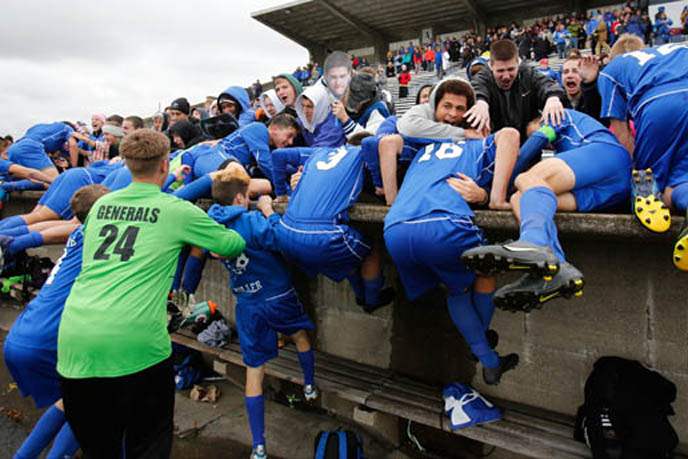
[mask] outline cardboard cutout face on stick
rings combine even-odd
[[[324,80],[331,95],[337,100],[341,100],[348,90],[351,80],[353,72],[351,60],[347,53],[340,51],[335,51],[326,58],[324,65]]]

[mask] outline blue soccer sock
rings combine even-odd
[[[688,209],[688,182],[679,185],[674,188],[673,189],[671,198],[673,206],[680,212],[685,213]]]
[[[298,352],[298,358],[304,377],[304,385],[314,385],[315,359],[313,350],[303,352]]]
[[[22,236],[17,237],[10,243],[9,248],[9,254],[13,255],[29,248],[33,248],[43,246],[44,242],[43,236],[38,232],[30,232]]]
[[[66,421],[57,435],[51,449],[47,456],[47,459],[64,459],[66,456],[70,458],[76,454],[80,446],[69,424]]]
[[[347,276],[347,278],[350,284],[355,296],[357,300],[360,299],[365,300],[365,291],[364,284],[363,280],[357,270]]]
[[[557,198],[553,191],[545,187],[535,187],[524,192],[520,200],[521,215],[520,236],[520,240],[551,248],[555,255],[561,262],[566,260],[558,240],[558,234],[554,218],[557,207]]]
[[[63,411],[59,410],[56,406],[51,405],[44,413],[38,421],[29,435],[20,448],[15,454],[14,459],[33,459],[39,456],[45,448],[55,436],[65,423],[65,416]]]
[[[477,311],[473,305],[470,291],[469,292],[452,295],[447,298],[447,306],[452,320],[464,338],[473,353],[485,367],[492,368],[498,367],[500,363],[498,355],[489,345],[485,336],[485,329]]]
[[[384,278],[381,274],[380,276],[374,279],[369,280],[363,279],[364,293],[364,299],[366,305],[377,305],[379,302],[379,295],[383,285],[384,285]]]
[[[493,293],[480,293],[473,290],[472,297],[473,305],[480,318],[484,331],[488,331],[495,310],[495,306],[493,302]]]
[[[201,279],[206,260],[205,254],[200,257],[193,256],[189,256],[185,264],[182,285],[185,292],[195,294]]]
[[[27,224],[25,220],[20,216],[19,215],[8,217],[0,221],[0,230],[12,228],[16,226],[23,225]]]
[[[265,439],[264,432],[265,428],[264,413],[264,397],[262,395],[253,397],[245,396],[245,403],[248,415],[249,424],[252,435],[253,443],[254,448],[260,444],[265,445]]]
[[[4,183],[2,187],[4,191],[8,192],[15,191],[43,190],[46,190],[45,186],[41,183],[34,182],[25,178],[24,180],[13,181]]]
[[[182,281],[182,277],[184,270],[185,264],[190,252],[190,248],[187,246],[182,249],[179,256],[177,265],[174,277],[172,286],[171,287],[172,291],[179,290]]]
[[[27,225],[19,225],[14,227],[2,230],[0,230],[0,235],[6,236],[15,237],[21,236],[26,234],[29,232],[28,227]]]

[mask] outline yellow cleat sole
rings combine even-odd
[[[682,271],[688,272],[688,234],[681,238],[677,241],[674,247],[673,258],[673,262],[676,268]]]
[[[671,223],[671,216],[668,207],[659,199],[653,195],[643,197],[637,196],[634,202],[634,214],[643,226],[656,233],[663,233],[669,230]]]

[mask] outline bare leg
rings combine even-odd
[[[529,171],[521,174],[515,179],[515,185],[519,192],[524,192],[531,188],[538,187],[545,187],[550,189],[557,195],[569,192],[575,187],[575,176],[572,170],[564,161],[557,158],[549,158],[532,167]]]
[[[259,396],[263,394],[263,390],[262,386],[265,372],[264,365],[259,367],[246,367],[246,382],[245,395],[248,397],[254,397]]]
[[[391,135],[382,138],[379,143],[379,159],[385,197],[387,205],[392,205],[398,193],[397,172],[397,161],[403,147],[403,138],[399,135]]]
[[[65,243],[68,239],[70,234],[81,224],[79,223],[67,222],[63,222],[63,224],[59,226],[54,226],[40,231],[41,236],[43,237],[44,245],[48,245],[59,244]]]
[[[81,224],[76,218],[72,218],[74,219],[68,221],[62,220],[52,220],[40,222],[28,226],[28,231],[42,231],[51,228],[59,226],[67,225],[68,224],[72,224],[77,226]]]
[[[50,220],[60,220],[60,216],[49,208],[45,206],[38,206],[29,214],[21,215],[26,224],[29,225]]]
[[[516,129],[510,128],[504,128],[495,134],[496,152],[494,176],[490,194],[490,208],[503,209],[509,207],[506,198],[508,187],[514,167],[516,163],[519,151],[520,139],[520,134]]]
[[[310,350],[311,346],[309,338],[307,333],[305,330],[301,330],[291,336],[291,337],[297,348],[298,352],[306,352]]]
[[[372,246],[371,252],[363,261],[361,265],[361,277],[365,280],[373,280],[379,278],[381,274],[381,254],[382,252],[379,241],[375,241]]]

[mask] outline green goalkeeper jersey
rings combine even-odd
[[[239,234],[214,222],[198,207],[163,192],[155,185],[135,182],[126,188],[104,196],[95,203],[85,223],[82,269],[65,304],[58,335],[58,373],[67,378],[113,377],[135,373],[162,361],[171,355],[171,343],[166,327],[167,323],[166,302],[182,247],[188,244],[205,248],[224,257],[237,257],[244,249],[245,243]]]

